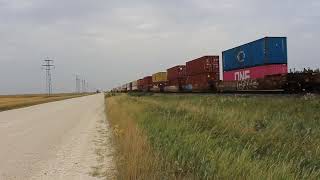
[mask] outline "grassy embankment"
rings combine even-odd
[[[72,98],[83,96],[86,94],[57,94],[50,96],[45,95],[41,94],[36,94],[34,95],[12,95],[0,96],[0,112],[2,111],[20,108],[35,105],[50,102],[62,100]]]
[[[173,95],[135,96],[122,95],[107,98],[107,113],[113,127],[118,147],[118,159],[119,179],[250,179],[320,179],[320,97],[253,97],[221,96]]]

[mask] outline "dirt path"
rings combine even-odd
[[[8,111],[0,113],[0,180],[23,179],[48,179],[52,180],[65,179],[96,179],[112,177],[114,170],[114,165],[112,155],[112,146],[109,140],[110,133],[109,126],[105,117],[104,106],[104,98],[103,94],[89,96],[34,106],[26,108]]]

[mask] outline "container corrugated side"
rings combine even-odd
[[[138,81],[133,81],[132,84],[132,91],[134,91],[138,90]]]
[[[275,64],[287,64],[287,37],[267,37],[260,39],[228,50],[222,52],[223,71],[229,71],[246,68],[264,65]]]
[[[139,79],[138,81],[137,79],[137,86],[139,91],[141,91],[143,88],[143,79]]]
[[[167,77],[168,81],[174,80],[176,79],[185,78],[186,76],[186,66],[184,65],[180,65],[167,69]]]
[[[205,73],[220,72],[219,63],[219,56],[205,56],[201,57],[191,61],[188,61],[186,64],[186,74],[187,76],[191,76]]]
[[[144,77],[142,83],[143,81],[143,86],[142,87],[143,91],[149,91],[152,87],[152,76],[146,76],[148,77]]]
[[[287,64],[274,64],[270,65],[260,66],[255,67],[242,69],[224,72],[223,75],[223,80],[228,81],[237,81],[251,79],[259,79],[263,78],[268,75],[283,74],[287,74],[288,72],[288,68]]]
[[[220,76],[216,73],[202,73],[204,74],[200,74],[191,76],[187,76],[186,85],[187,86],[185,86],[187,90],[198,91],[206,91],[210,89],[214,84],[214,83],[220,79],[217,79],[218,76]]]
[[[152,81],[153,83],[166,82],[167,80],[167,72],[159,72],[152,75]]]

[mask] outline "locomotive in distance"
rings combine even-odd
[[[227,92],[260,91],[281,91],[290,93],[309,92],[320,92],[320,74],[319,69],[315,70],[305,69],[301,71],[288,71],[287,46],[287,37],[265,37],[255,41],[227,50],[222,52],[222,67],[223,81],[220,77],[220,65],[219,56],[216,55],[204,56],[187,62],[183,65],[178,65],[168,69],[164,72],[160,72],[156,73],[151,76],[147,76],[135,81],[130,82],[111,90],[114,92],[130,92],[134,91],[149,92]]]

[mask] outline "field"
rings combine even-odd
[[[2,111],[14,109],[28,106],[45,103],[48,102],[56,101],[65,99],[77,97],[85,95],[83,94],[57,94],[50,96],[45,95],[41,94],[36,94],[34,95],[12,95],[0,96],[0,112]]]
[[[107,97],[106,101],[107,115],[112,126],[118,151],[117,156],[118,175],[120,179],[320,179],[320,98],[312,95],[290,97],[286,96],[272,96],[268,97],[258,96],[185,95],[147,95],[132,94]]]

